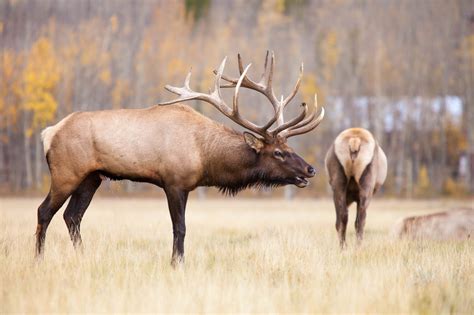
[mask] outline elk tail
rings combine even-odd
[[[357,137],[353,137],[348,140],[350,155],[352,161],[354,161],[357,157],[360,150],[361,143],[361,139]]]
[[[57,129],[57,127],[56,125],[45,128],[41,133],[41,139],[43,143],[43,147],[45,156],[46,156],[48,151],[49,151],[51,145],[52,139],[56,133]]]

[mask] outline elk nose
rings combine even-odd
[[[316,172],[316,171],[312,166],[308,166],[307,168],[307,172],[309,176],[314,176]]]

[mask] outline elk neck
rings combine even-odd
[[[224,130],[218,133],[214,132],[205,135],[203,141],[203,150],[202,154],[204,163],[204,168],[203,177],[201,184],[205,186],[216,186],[223,194],[234,195],[246,188],[253,186],[262,186],[264,181],[265,175],[264,168],[259,165],[259,156],[246,144],[242,133],[224,127]]]

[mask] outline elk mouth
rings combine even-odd
[[[294,178],[294,185],[295,185],[300,188],[303,188],[307,186],[309,182],[308,181],[305,177],[299,176],[298,176]]]

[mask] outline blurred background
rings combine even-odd
[[[277,94],[289,94],[297,79],[300,62],[304,62],[305,72],[299,94],[285,116],[293,117],[301,101],[311,102],[316,91],[327,112],[324,122],[312,133],[290,139],[291,145],[320,171],[307,189],[280,189],[270,192],[244,192],[252,196],[328,196],[327,180],[324,171],[324,155],[339,131],[349,127],[360,126],[371,130],[387,154],[390,171],[382,193],[386,196],[403,197],[472,196],[474,165],[474,6],[472,0],[366,0],[173,0],[163,1],[141,0],[29,0],[0,0],[0,194],[40,194],[49,189],[49,175],[40,139],[40,131],[74,111],[146,107],[174,97],[163,89],[165,84],[181,85],[189,68],[193,70],[192,89],[206,92],[213,85],[213,71],[225,56],[229,56],[225,74],[237,76],[237,53],[241,53],[245,63],[253,63],[250,73],[255,79],[262,73],[266,50],[274,50],[276,58],[274,86]],[[242,91],[242,111],[248,119],[261,123],[271,117],[270,105],[263,97],[249,91]],[[109,182],[99,191],[115,195],[156,193],[157,189],[149,185],[126,182]],[[237,129],[235,125],[206,103],[190,102],[200,112]],[[198,196],[218,196],[215,189],[200,189]]]

